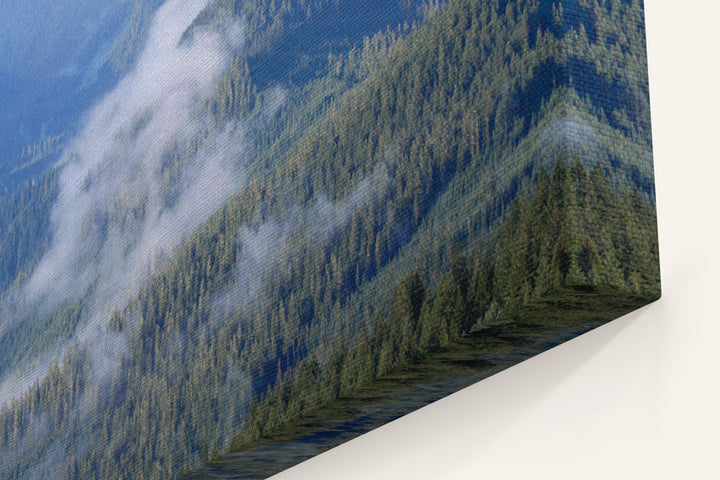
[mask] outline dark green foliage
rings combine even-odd
[[[561,159],[550,177],[541,172],[534,200],[530,202],[518,200],[507,222],[501,230],[495,270],[495,288],[515,304],[521,304],[563,288],[609,288],[654,298],[659,296],[659,279],[656,226],[653,205],[639,193],[637,187],[625,187],[621,193],[612,190],[604,173],[596,166],[591,174],[577,159],[567,166]]]
[[[637,237],[656,238],[655,216],[652,202],[638,195],[636,188],[614,193],[607,189],[608,178],[596,168],[591,175],[577,160],[569,165],[560,159],[549,177],[544,171],[532,199],[516,201],[506,222],[502,226],[497,248],[484,252],[476,252],[475,271],[471,272],[469,258],[457,257],[434,291],[428,294],[419,275],[413,272],[396,287],[389,313],[377,319],[369,345],[364,336],[356,347],[336,346],[329,362],[323,366],[313,357],[303,360],[293,375],[286,375],[254,403],[248,415],[245,430],[237,434],[231,445],[230,450],[246,449],[265,436],[273,435],[296,419],[381,377],[423,359],[427,354],[450,346],[474,327],[486,328],[478,335],[492,335],[490,325],[509,321],[530,324],[537,321],[545,325],[586,324],[593,327],[627,311],[627,305],[642,305],[658,298],[660,291],[657,249],[641,242],[647,250],[636,249]],[[632,269],[633,274],[620,275],[616,261],[618,254]],[[615,242],[602,244],[607,232],[616,232]],[[489,307],[491,302],[498,306],[494,312]],[[478,357],[484,353],[479,345]],[[342,369],[336,366],[343,359]]]
[[[208,22],[225,10],[241,14],[248,23],[252,46],[238,55],[204,107],[217,126],[230,119],[255,121],[246,187],[184,242],[128,305],[113,312],[107,323],[109,335],[123,334],[121,364],[105,378],[77,367],[90,353],[78,348],[26,395],[0,412],[0,451],[22,453],[0,464],[0,472],[8,478],[20,478],[49,451],[71,460],[57,465],[57,478],[167,478],[212,458],[231,444],[237,447],[291,423],[298,417],[448,345],[477,327],[506,319],[521,308],[595,287],[652,298],[659,293],[656,242],[646,111],[646,82],[640,69],[630,104],[615,107],[579,94],[568,81],[541,76],[550,61],[568,67],[568,57],[591,55],[600,77],[625,85],[631,80],[618,74],[644,60],[644,46],[625,47],[627,35],[639,36],[636,4],[614,1],[595,7],[597,30],[592,40],[574,27],[560,33],[529,31],[540,2],[497,2],[457,0],[430,16],[422,26],[388,25],[350,46],[328,35],[326,49],[277,67],[288,97],[277,113],[262,116],[275,91],[264,66],[309,18],[335,11],[332,0],[241,1],[217,0],[197,23]],[[39,243],[8,262],[5,285],[29,269],[42,252],[52,194],[8,200],[8,225],[35,207],[43,212],[14,237],[0,231],[10,248]],[[53,424],[31,447],[23,447],[38,404]],[[568,116],[595,136],[577,142],[553,137]],[[643,118],[636,128],[613,129],[607,118],[630,118],[630,111]],[[265,246],[267,263],[250,268],[244,258]],[[321,55],[325,66],[310,76],[302,62],[316,64]],[[579,162],[554,161],[575,155],[595,167],[589,171]],[[92,438],[96,448],[84,448],[81,438]],[[237,286],[252,285],[252,294]]]

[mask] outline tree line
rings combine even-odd
[[[395,288],[389,313],[378,317],[371,333],[362,332],[352,345],[341,341],[325,359],[310,354],[296,368],[280,373],[275,384],[256,397],[243,428],[233,439],[228,451],[236,450],[292,424],[296,419],[354,391],[387,374],[419,361],[427,354],[451,346],[453,341],[477,328],[502,318],[522,319],[522,309],[551,295],[570,301],[576,295],[596,291],[607,291],[651,301],[660,296],[660,281],[654,204],[633,186],[618,192],[612,190],[605,172],[596,167],[589,171],[577,158],[569,163],[561,159],[550,173],[540,172],[536,192],[529,198],[517,198],[508,217],[502,225],[497,243],[485,249],[456,257],[434,288],[430,288],[417,270],[403,278]]]
[[[187,239],[135,298],[108,318],[108,330],[127,339],[119,367],[97,389],[93,374],[79,367],[93,351],[76,344],[48,377],[0,412],[0,450],[8,453],[0,468],[6,478],[21,478],[54,452],[70,460],[55,467],[59,478],[171,477],[226,449],[241,424],[247,428],[235,438],[235,445],[292,421],[295,416],[444,346],[479,323],[507,313],[560,287],[577,290],[597,284],[650,297],[655,288],[652,189],[648,187],[646,136],[610,126],[610,104],[580,95],[566,79],[542,76],[549,61],[567,62],[566,46],[582,40],[578,25],[559,32],[536,20],[539,2],[459,0],[442,7],[416,28],[397,27],[368,36],[352,50],[325,52],[326,67],[319,76],[289,90],[287,103],[257,131],[248,185]],[[206,107],[220,125],[223,119],[257,114],[270,91],[255,71],[263,53],[258,51],[235,61]],[[602,59],[600,75],[629,83],[611,72],[639,61],[643,51],[621,47],[637,25],[637,3],[612,0],[596,5],[588,42],[623,52]],[[580,156],[590,168],[556,161],[560,148],[551,142],[555,118],[567,118],[568,111],[597,133],[592,143],[596,157]],[[40,210],[35,219],[49,218],[51,196],[40,201],[19,199],[8,208],[14,247],[38,242],[31,252],[11,260],[29,269],[46,246],[42,221],[22,228],[12,223],[32,202]],[[307,15],[307,1],[269,2],[252,3],[268,39],[280,38]],[[266,274],[258,280],[239,267],[255,245],[252,238],[271,246]],[[81,299],[56,325],[81,324],[84,310]],[[256,287],[252,302],[233,288],[242,283]],[[614,111],[633,109],[643,117],[644,96]],[[273,17],[267,9],[294,7],[293,15]],[[315,239],[330,217],[338,227],[326,230],[324,243]],[[213,8],[237,8],[248,3],[220,1]],[[533,87],[536,76],[555,87],[547,91]],[[367,179],[387,178],[372,190]],[[81,438],[97,438],[94,446],[82,445]],[[638,75],[639,93],[647,82]],[[4,249],[0,258],[16,254]],[[18,269],[6,275],[11,283]]]

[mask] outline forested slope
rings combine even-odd
[[[561,288],[578,288],[591,281],[651,299],[657,292],[653,258],[641,258],[625,238],[613,238],[594,214],[596,202],[610,203],[622,213],[617,228],[638,230],[633,236],[653,233],[653,189],[641,5],[634,2],[561,2],[548,11],[544,2],[459,0],[429,10],[422,25],[362,26],[354,43],[329,31],[328,46],[302,58],[309,40],[297,30],[329,22],[342,8],[331,2],[215,2],[195,20],[197,28],[231,11],[245,18],[250,47],[236,57],[203,107],[209,114],[208,132],[232,117],[251,125],[247,181],[235,196],[181,244],[132,299],[105,320],[109,348],[117,349],[117,365],[100,367],[93,348],[77,340],[43,378],[0,412],[0,472],[6,478],[26,478],[36,473],[61,478],[173,477],[226,448],[240,427],[247,426],[235,443],[287,422],[296,415],[446,343],[484,318],[496,318]],[[294,377],[302,387],[328,368],[337,373],[303,405],[290,404],[283,393]],[[13,270],[3,274],[6,284],[31,267],[42,247],[26,252],[1,252]],[[554,214],[573,216],[580,210],[585,220],[569,233],[552,230]],[[36,238],[44,223],[12,230],[25,239]],[[19,217],[25,196],[7,211],[9,226]],[[562,164],[549,176],[557,160],[576,158],[589,167]],[[398,18],[423,19],[422,8],[398,14]],[[14,359],[27,343],[19,343],[2,356]],[[639,73],[635,79],[621,74],[628,69]],[[581,8],[585,22],[572,21]],[[569,202],[552,204],[558,193]],[[284,53],[294,60],[272,61]],[[72,328],[57,337],[72,338]],[[618,103],[613,91],[625,95]]]
[[[164,206],[171,208],[173,199],[183,187],[182,172],[205,141],[235,122],[248,132],[235,142],[245,144],[229,150],[244,149],[242,161],[246,175],[263,175],[286,157],[299,138],[340,99],[348,89],[364,79],[412,27],[385,23],[397,18],[418,19],[423,9],[420,1],[415,6],[401,2],[385,2],[381,13],[394,15],[375,15],[355,32],[356,38],[341,37],[338,31],[331,31],[322,39],[325,50],[314,55],[314,63],[321,57],[326,66],[318,71],[315,78],[305,78],[299,86],[291,83],[289,70],[277,73],[276,82],[259,89],[258,82],[267,83],[267,75],[262,69],[250,70],[248,63],[269,62],[270,52],[284,50],[292,35],[308,21],[305,2],[285,2],[277,12],[274,2],[264,6],[248,5],[241,18],[253,32],[254,45],[265,46],[240,50],[209,98],[195,106],[208,124],[198,140],[186,150],[172,152],[172,158],[163,162],[160,178],[162,195],[167,199]],[[22,295],[22,285],[49,247],[52,239],[51,210],[59,188],[56,171],[50,171],[41,178],[2,198],[3,229],[0,238],[0,287],[6,288],[4,305],[12,307]],[[6,322],[0,326],[0,333],[7,331],[9,323],[17,324],[17,329],[5,338],[3,355],[9,368],[71,337],[78,322],[67,322],[65,313],[38,309],[34,312],[24,314],[22,322]],[[92,218],[104,218],[101,228],[106,233],[126,222],[128,217],[141,227],[145,217],[135,214],[147,210],[147,199],[137,198],[119,205],[111,199],[108,206],[101,206]],[[333,2],[312,2],[322,32],[335,20],[343,18],[347,21],[360,6],[342,9]],[[139,31],[155,5],[151,2],[138,2],[132,22],[139,22],[137,27],[130,26],[127,35],[134,35],[125,49],[141,49],[145,36]],[[92,292],[84,297],[80,294],[69,307],[74,310],[91,301]],[[331,77],[324,74],[330,69],[328,55],[344,65]],[[304,66],[305,54],[296,53],[287,57]],[[208,6],[207,12],[220,11],[227,7],[215,3]],[[54,332],[41,338],[37,338],[38,331]],[[202,22],[198,20],[196,28],[202,28]],[[131,59],[138,53],[128,52]],[[287,69],[296,67],[288,62]],[[16,318],[20,314],[5,314]]]
[[[551,172],[541,171],[534,194],[514,200],[507,220],[502,224],[497,245],[489,249],[472,249],[455,257],[449,271],[441,276],[436,286],[430,288],[416,270],[395,285],[390,311],[379,316],[370,335],[363,333],[355,344],[336,345],[327,361],[311,354],[252,404],[243,430],[233,438],[229,451],[234,452],[283,441],[283,429],[291,430],[294,421],[312,414],[322,419],[318,410],[329,404],[339,404],[358,388],[365,387],[395,371],[423,361],[425,357],[441,350],[451,350],[460,338],[469,335],[491,343],[517,327],[531,329],[536,325],[570,326],[592,328],[660,296],[658,252],[654,206],[633,186],[613,192],[606,174],[597,166],[590,172],[576,159],[570,163],[559,159]],[[251,465],[247,469],[263,468],[267,476],[278,472],[269,465],[258,467]],[[560,340],[546,335],[540,339],[552,345]]]

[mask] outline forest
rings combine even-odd
[[[225,202],[156,264],[148,281],[102,321],[103,345],[84,344],[76,334],[93,318],[96,284],[91,282],[49,312],[39,307],[16,317],[33,299],[15,300],[53,243],[53,207],[62,187],[57,169],[0,196],[0,292],[2,304],[0,379],[4,381],[16,364],[31,370],[48,362],[45,375],[0,407],[0,475],[4,478],[172,478],[291,423],[294,419],[486,326],[514,318],[526,308],[601,291],[649,302],[660,294],[642,3],[635,0],[492,1],[476,0],[371,2],[377,12],[354,26],[354,4],[324,0],[215,0],[199,14],[182,38],[235,17],[242,17],[249,47],[234,53],[228,68],[197,108],[206,120],[196,139],[174,149],[162,163],[160,193],[169,210],[183,181],[180,173],[228,121],[245,125],[244,180]],[[148,209],[143,199],[99,206],[90,226],[102,237],[142,220]],[[140,55],[152,8],[138,1],[133,25],[114,59],[120,72]],[[64,352],[60,359],[43,356],[56,347]]]
[[[451,349],[459,338],[475,332],[478,336],[494,335],[483,328],[510,322],[528,322],[539,321],[527,311],[545,303],[540,322],[554,315],[566,322],[578,322],[566,309],[576,300],[601,295],[595,315],[604,320],[608,310],[614,315],[623,309],[622,302],[609,305],[610,292],[619,299],[636,299],[640,304],[659,298],[658,244],[654,232],[656,228],[653,206],[639,195],[636,186],[613,193],[606,174],[596,167],[591,173],[576,159],[570,163],[560,159],[549,174],[543,170],[539,175],[537,188],[530,198],[517,198],[507,219],[501,226],[499,240],[494,247],[457,256],[433,290],[429,289],[421,275],[416,271],[403,278],[395,288],[390,309],[386,315],[378,317],[370,334],[363,334],[354,346],[338,345],[325,363],[312,355],[302,360],[297,368],[285,371],[268,391],[256,398],[248,414],[244,429],[234,437],[228,450],[235,451],[250,447],[259,440],[291,426],[292,422],[392,372],[422,361],[423,357],[440,349]],[[206,449],[209,462],[217,458],[216,449]]]

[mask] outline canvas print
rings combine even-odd
[[[659,298],[660,286],[643,5],[639,0],[59,0],[0,1],[0,479],[142,479],[265,478]]]

